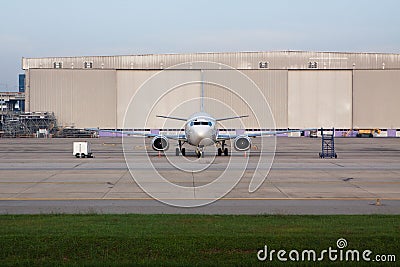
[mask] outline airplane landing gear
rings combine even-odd
[[[225,148],[224,151],[224,156],[228,156],[228,148]]]
[[[221,142],[221,146],[219,149],[218,147],[217,154],[219,156],[223,155],[222,154],[223,152],[224,156],[228,156],[229,155],[228,150],[229,149],[224,146],[226,146],[225,141],[223,141]]]
[[[181,152],[182,156],[185,156],[185,148],[182,148],[182,141],[179,140],[178,142],[179,148],[176,148],[176,157],[177,155],[178,157]]]
[[[203,149],[197,148],[196,147],[196,151],[195,151],[198,158],[204,158],[204,153]]]

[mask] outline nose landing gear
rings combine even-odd
[[[204,158],[204,153],[203,148],[197,147],[195,152],[196,152],[197,157],[200,158]]]

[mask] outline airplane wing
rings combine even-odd
[[[117,133],[126,135],[130,136],[134,136],[149,137],[149,138],[159,136],[163,136],[169,139],[184,141],[187,141],[185,134],[177,134],[175,135],[165,134],[147,133],[143,132],[131,131],[127,131],[107,130],[102,130],[95,128],[86,128],[85,130],[95,131],[99,132],[100,131],[104,132]]]
[[[220,118],[214,120],[219,121],[229,120],[241,118],[250,117],[247,115],[240,115],[242,116],[236,116],[232,117]]]
[[[228,134],[219,134],[217,137],[217,141],[220,141],[234,139],[239,136],[257,137],[264,136],[269,136],[281,134],[286,133],[297,132],[310,131],[314,131],[318,129],[314,128],[311,128],[313,129],[308,129],[290,130],[270,131],[262,131],[254,133],[233,134],[232,135]]]
[[[305,129],[293,130],[289,130],[271,131],[263,131],[256,133],[246,134],[250,137],[267,136],[282,134],[286,133],[299,132],[309,131],[313,131],[317,130],[316,128],[312,128],[310,129]]]
[[[156,115],[156,117],[170,119],[185,121],[187,121],[187,120],[186,118],[182,118],[169,116],[160,115]]]

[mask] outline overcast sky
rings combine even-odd
[[[400,53],[400,1],[396,0],[371,1],[367,0],[337,0],[333,1],[315,0],[234,1],[212,1],[168,0],[164,1],[92,0],[70,0],[66,1],[46,0],[24,1],[0,0],[0,91],[17,90],[18,74],[23,72],[21,68],[21,57],[81,56],[88,55],[119,55],[155,53],[213,52],[302,50],[311,51],[378,52]]]

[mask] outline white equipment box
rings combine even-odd
[[[83,158],[87,157],[88,158],[93,158],[90,146],[90,143],[86,142],[73,142],[73,155],[78,158]]]

